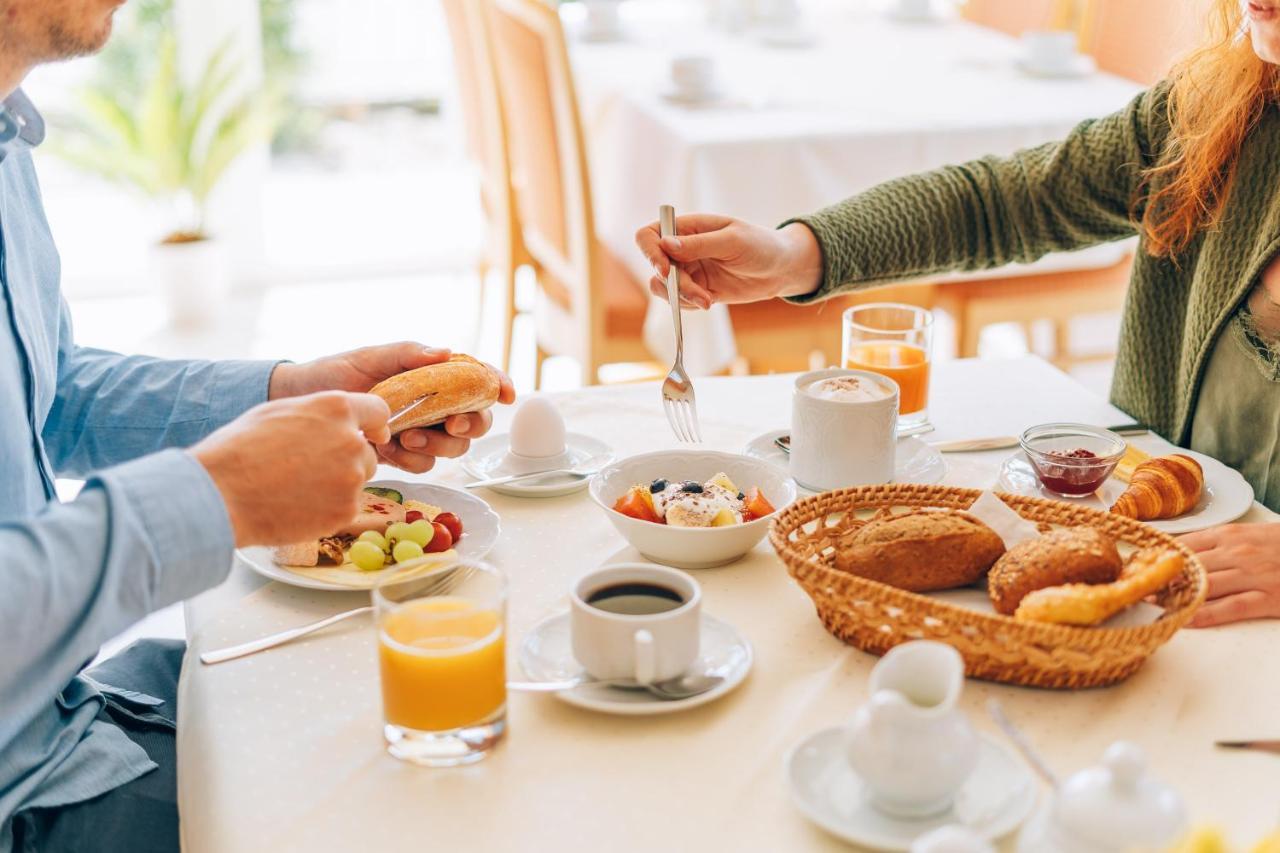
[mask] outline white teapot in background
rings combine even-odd
[[[868,787],[873,805],[891,816],[911,818],[922,817],[944,812],[974,769],[979,756],[979,740],[963,713],[956,708],[964,683],[963,659],[952,646],[933,641],[914,641],[892,648],[875,666],[870,679],[871,701],[855,714],[846,739],[847,759]]]
[[[1121,741],[1113,744],[1107,749],[1101,765],[1085,769],[1068,778],[1047,805],[1030,820],[1019,837],[1018,853],[1119,853],[1123,851],[1168,849],[1187,828],[1186,808],[1177,792],[1147,775],[1145,756],[1137,745]]]

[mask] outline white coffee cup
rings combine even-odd
[[[1077,58],[1077,37],[1073,32],[1062,30],[1030,30],[1023,33],[1021,40],[1024,61],[1030,69],[1047,73],[1060,73],[1071,69]]]
[[[790,473],[799,485],[814,492],[888,482],[894,478],[899,387],[893,380],[867,371],[831,368],[803,374],[795,380],[791,434]],[[823,399],[814,395],[811,385],[836,377],[855,377],[885,392],[881,398],[861,401]]]
[[[701,589],[695,580],[685,573],[659,565],[643,563],[625,563],[601,567],[585,574],[575,582],[570,594],[571,612],[570,619],[571,645],[574,656],[592,678],[603,680],[633,680],[640,685],[678,677],[688,671],[699,655]],[[679,603],[669,600],[674,606],[661,612],[635,613],[616,612],[605,608],[626,598],[638,600],[647,596],[616,591],[627,586],[637,588],[661,588],[680,597]]]
[[[716,90],[716,75],[714,61],[709,55],[684,55],[673,57],[670,64],[670,76],[677,92],[683,95],[693,97],[706,95]]]
[[[586,14],[585,31],[588,36],[601,39],[618,37],[622,30],[619,0],[585,0],[584,5]]]

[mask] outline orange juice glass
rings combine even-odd
[[[924,431],[928,428],[928,401],[933,325],[931,312],[916,306],[894,303],[873,303],[849,308],[843,313],[843,367],[870,371],[894,380],[900,388],[898,430],[900,434]]]
[[[506,727],[505,613],[506,579],[498,570],[488,564],[463,562],[420,578],[398,581],[393,577],[374,590],[385,738],[392,756],[426,766],[451,766],[479,761],[502,738]]]

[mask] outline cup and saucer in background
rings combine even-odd
[[[714,701],[740,685],[752,667],[754,653],[750,643],[734,626],[701,612],[701,586],[688,574],[668,567],[644,563],[621,563],[597,568],[576,580],[570,592],[570,610],[542,621],[529,632],[519,648],[519,662],[527,677],[534,681],[568,681],[585,675],[593,679],[637,684],[663,681],[685,675],[706,675],[723,679],[709,690],[685,699],[662,699],[642,689],[605,685],[584,685],[555,693],[558,699],[581,708],[620,715],[656,715],[676,712]]]
[[[707,55],[695,54],[674,56],[670,63],[670,74],[668,87],[662,94],[663,98],[672,103],[691,106],[710,104],[722,100],[724,96],[722,87],[718,79],[713,58]]]
[[[887,10],[888,17],[899,22],[915,24],[930,24],[942,22],[945,18],[935,7],[933,0],[893,0]]]
[[[1021,36],[1021,53],[1016,63],[1019,70],[1027,75],[1042,78],[1071,79],[1089,76],[1096,71],[1096,64],[1092,57],[1078,52],[1078,40],[1076,34],[1065,30],[1029,30]]]
[[[578,37],[587,42],[611,42],[624,40],[626,34],[620,12],[621,0],[583,0],[582,4],[585,15]]]

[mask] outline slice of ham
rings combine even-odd
[[[390,523],[405,521],[406,510],[402,504],[362,491],[357,514],[353,521],[336,531],[335,535],[346,535],[357,537],[362,533],[371,530],[382,533]]]
[[[305,542],[273,548],[273,561],[280,565],[285,565],[309,567],[318,566],[320,551],[318,539]]]

